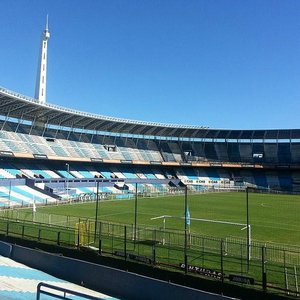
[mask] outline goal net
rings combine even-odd
[[[95,240],[94,241],[95,233],[95,223],[96,222],[88,220],[90,221],[82,221],[75,224],[75,244],[78,246],[85,246],[93,244]]]
[[[216,220],[200,218],[189,218],[188,220],[184,217],[180,217],[168,215],[161,215],[150,219],[158,224],[160,221],[160,229],[165,233],[161,235],[161,239],[160,241],[163,245],[170,242],[170,236],[169,231],[173,232],[184,233],[187,227],[188,241],[190,246],[198,244],[198,238],[197,240],[192,236],[194,231],[198,237],[199,233],[203,236],[207,237],[211,236],[216,238],[223,239],[225,247],[225,253],[227,252],[228,244],[227,242],[230,241],[231,243],[236,241],[238,243],[243,242],[249,250],[250,254],[251,240],[251,226],[243,223],[232,222],[228,221]],[[184,225],[187,220],[187,226]]]

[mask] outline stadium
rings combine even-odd
[[[107,269],[108,279],[104,275],[102,284],[97,283],[86,274],[71,277],[71,272],[58,271],[47,263],[46,253],[60,253],[109,267],[114,267],[187,286],[182,292],[179,287],[171,287],[177,294],[173,299],[180,299],[181,292],[190,297],[200,297],[192,287],[231,296],[251,299],[255,295],[261,297],[299,297],[298,287],[300,259],[300,228],[297,214],[300,201],[300,129],[234,130],[139,121],[116,118],[78,111],[46,102],[46,72],[47,58],[47,42],[50,36],[47,25],[42,38],[41,57],[36,96],[32,98],[0,87],[0,208],[1,255],[8,253],[13,259],[77,283],[82,282],[91,289],[100,290],[118,298],[137,299],[138,288],[134,293],[119,285],[129,280],[127,275],[116,275]],[[146,285],[148,290],[157,287],[158,283],[142,282],[140,278],[130,280]],[[121,276],[114,288],[104,285],[115,276]],[[165,286],[160,294],[163,299],[170,290]],[[40,265],[31,257],[40,257]],[[31,253],[35,248],[43,251]]]

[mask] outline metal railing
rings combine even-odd
[[[37,286],[37,291],[36,300],[40,300],[42,294],[58,299],[70,299],[69,296],[77,296],[85,299],[94,300],[99,300],[99,297],[97,297],[79,292],[72,290],[71,290],[57,286],[40,282]],[[54,292],[50,291],[52,290],[56,292]],[[45,290],[42,288],[46,288]],[[59,294],[57,293],[60,292]]]
[[[185,244],[185,232],[173,231],[147,227],[122,224],[100,221],[96,224],[94,219],[64,217],[66,223],[57,222],[53,215],[51,218],[57,225],[29,220],[20,220],[0,217],[0,234],[13,237],[36,241],[40,243],[51,244],[69,248],[88,248],[92,251],[96,251],[99,255],[110,256],[116,256],[122,259],[159,267],[212,278],[217,280],[230,281],[236,284],[250,284],[257,288],[284,293],[295,296],[299,296],[299,287],[300,249],[296,247],[285,247],[278,245],[270,245],[252,241],[251,246],[251,260],[247,256],[247,244],[245,239],[234,238],[228,237],[224,239],[187,233],[187,244]]]

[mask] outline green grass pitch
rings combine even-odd
[[[299,216],[300,208],[300,195],[264,194],[249,193],[249,222],[251,226],[251,235],[252,241],[269,242],[278,243],[288,245],[300,246],[300,220]],[[191,218],[197,218],[246,224],[246,196],[245,192],[227,192],[222,193],[194,194],[188,195],[188,205]],[[159,228],[163,228],[163,219],[151,220],[152,218],[164,215],[169,215],[178,218],[168,218],[165,225],[167,229],[184,230],[184,195],[170,196],[152,198],[138,198],[137,207],[138,214],[137,221],[138,226],[144,225]],[[134,224],[134,206],[135,202],[132,198],[131,200],[115,200],[111,201],[99,200],[99,207],[98,220],[116,222],[124,224]],[[243,226],[237,226],[222,224],[214,224],[209,222],[197,221],[191,220],[190,231],[196,234],[219,237],[222,238],[231,237],[246,238],[246,230],[241,230]],[[39,212],[64,215],[95,218],[95,209],[96,205],[94,201],[93,203],[80,203],[56,206],[38,207]]]

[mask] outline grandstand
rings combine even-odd
[[[184,191],[176,188],[185,185],[190,191],[239,190],[246,190],[248,207],[248,187],[266,190],[277,190],[289,192],[300,192],[300,129],[245,130],[213,129],[203,126],[191,126],[140,121],[117,118],[93,114],[51,104],[46,101],[46,72],[47,42],[50,36],[47,25],[42,37],[41,58],[35,99],[0,87],[0,209],[13,214],[15,210],[6,209],[29,206],[33,208],[31,222],[38,224],[35,212],[36,205],[54,204],[82,200],[96,200],[96,218],[91,221],[94,241],[91,252],[102,254],[102,242],[101,231],[98,227],[98,200],[104,198],[126,199],[137,198],[138,194],[145,196],[163,194],[173,194]],[[230,245],[238,248],[238,255],[241,260],[241,276],[249,271],[250,254],[254,246],[250,250],[250,226],[248,218],[241,223],[199,218],[193,218],[193,222],[197,220],[205,222],[243,226],[242,230],[247,229],[247,244],[238,240],[224,242],[216,237],[198,236],[189,235],[196,241],[195,245],[187,240],[187,216],[188,206],[184,217],[165,215],[156,216],[151,219],[164,218],[164,227],[166,217],[177,219],[185,218],[184,243],[185,263],[183,269],[188,273],[187,256],[188,243],[192,246],[201,246],[203,257],[202,268],[204,264],[204,253],[209,249],[209,257],[216,250],[222,259],[220,265],[211,265],[223,273],[223,245],[227,256]],[[137,235],[137,211],[135,207],[135,224],[131,226],[133,238],[127,236],[127,224],[108,224],[108,228],[121,228],[119,247],[124,241],[124,247],[109,254],[128,259],[149,263],[149,253],[145,256],[136,251]],[[90,228],[76,219],[76,226],[68,227],[68,244],[72,249],[89,246]],[[151,248],[150,264],[156,265],[156,244],[165,251],[165,232],[161,231],[164,243],[160,244],[156,238],[157,230],[146,227],[142,231],[151,233],[151,238],[143,239],[140,243]],[[10,225],[3,213],[2,232],[7,239],[10,229],[16,236],[19,229],[22,240],[33,229],[26,223]],[[52,237],[60,248],[63,238],[62,227]],[[298,258],[298,246],[296,250],[284,248],[284,269],[287,278],[286,263],[286,252],[295,252],[292,256]],[[37,235],[38,242],[41,242],[42,232],[49,231],[48,222],[46,230],[40,225]],[[256,246],[259,253],[256,258],[264,265],[265,261],[260,246]],[[109,244],[112,236],[112,250],[114,236],[108,229]],[[209,269],[203,273],[210,277],[214,271]],[[84,235],[88,236],[88,243],[82,243]],[[128,244],[134,247],[128,255]],[[296,275],[296,265],[291,265]],[[204,248],[204,240],[210,244]],[[128,280],[128,274],[124,274],[124,280]],[[176,229],[176,235],[180,236],[181,232]],[[247,272],[243,270],[243,264],[247,267]],[[175,256],[182,254],[182,248]],[[266,281],[262,280],[262,286],[266,285]],[[200,253],[197,247],[197,260]],[[260,203],[260,207],[264,207],[264,203]],[[170,255],[168,247],[168,261]]]
[[[47,189],[47,185],[38,186],[15,180],[23,178],[40,179],[73,179],[101,178],[106,179],[125,179],[125,186],[128,191],[135,189],[132,184],[126,185],[127,179],[161,179],[176,178],[191,186],[221,187],[246,186],[293,191],[300,191],[300,129],[284,130],[220,130],[197,126],[188,126],[135,121],[95,115],[49,104],[47,104],[0,87],[0,106],[1,110],[0,123],[0,177],[11,181],[1,185],[0,206],[27,204],[34,202],[57,201],[65,196],[95,193],[95,188],[84,186],[68,191],[64,189]],[[114,194],[123,193],[124,189],[116,185],[102,187],[101,191]],[[148,184],[148,188],[168,191],[169,184],[160,185]]]

